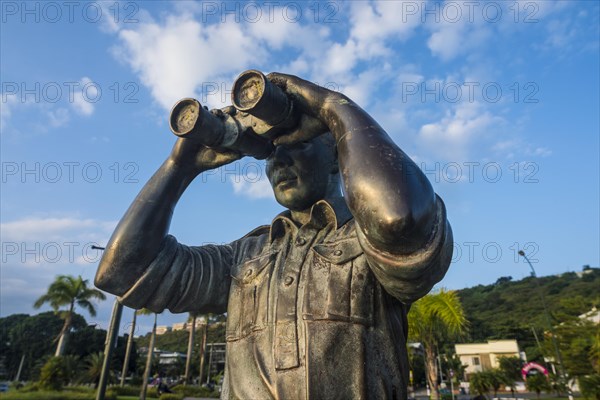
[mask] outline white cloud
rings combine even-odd
[[[473,18],[472,23],[468,16],[464,16],[453,23],[453,19],[442,18],[437,22],[428,24],[431,34],[427,42],[428,47],[434,55],[439,57],[443,61],[449,61],[461,55],[467,54],[479,49],[484,44],[492,37],[491,33],[494,25],[484,22],[477,18]]]
[[[445,114],[439,121],[426,124],[421,127],[418,134],[419,140],[433,153],[440,159],[456,161],[466,160],[469,154],[469,149],[475,141],[483,139],[496,127],[504,122],[502,118],[494,115],[488,111],[478,102],[464,102],[456,105],[447,110]]]
[[[97,99],[99,94],[98,87],[89,77],[82,77],[78,82],[79,84],[72,94],[72,102],[66,95],[61,101],[56,103],[36,100],[35,96],[23,96],[18,93],[2,93],[2,104],[0,108],[0,128],[5,134],[11,127],[8,122],[21,110],[26,107],[30,109],[30,114],[36,112],[43,116],[42,118],[28,118],[27,122],[33,122],[35,128],[34,131],[43,132],[47,132],[49,128],[58,128],[67,125],[71,118],[71,108],[79,115],[88,116],[92,115],[94,111],[94,100]],[[64,103],[70,101],[69,105]]]
[[[2,93],[2,101],[0,109],[0,131],[5,133],[8,126],[8,122],[13,113],[14,109],[17,105],[19,100],[16,94]]]
[[[221,89],[231,89],[222,85],[231,85],[232,77],[250,65],[260,62],[265,56],[265,51],[259,44],[248,39],[242,25],[230,23],[211,25],[203,25],[188,15],[168,16],[163,24],[151,22],[140,24],[134,29],[124,29],[118,32],[120,43],[114,52],[115,56],[129,64],[140,76],[144,84],[149,87],[153,97],[163,108],[170,109],[176,101],[184,97],[196,96],[202,89],[215,84],[220,88],[218,96],[208,96],[205,101],[209,107],[225,106],[221,100]],[[230,100],[225,95],[225,104]]]
[[[48,240],[79,240],[82,238],[88,238],[101,236],[112,230],[116,224],[114,221],[100,221],[93,219],[81,219],[69,217],[29,217],[14,221],[0,223],[0,229],[4,241],[25,241]]]
[[[94,110],[94,105],[93,101],[98,98],[99,93],[97,84],[96,84],[88,77],[84,77],[79,80],[79,84],[78,88],[81,87],[81,90],[74,91],[73,101],[72,105],[75,110],[80,114],[85,116],[89,116],[93,114]]]
[[[229,180],[232,183],[235,194],[253,199],[259,199],[274,198],[272,188],[265,174],[261,174],[258,176],[249,176],[237,175]]]
[[[546,147],[533,145],[535,144],[527,143],[523,138],[514,138],[506,140],[500,141],[494,144],[491,148],[494,152],[507,155],[507,158],[513,158],[516,154],[532,157],[548,157],[552,155],[553,151]]]
[[[413,32],[420,24],[420,14],[410,12],[411,8],[415,6],[415,1],[391,1],[379,0],[370,2],[352,2],[351,17],[352,24],[350,36],[356,40],[358,50],[363,58],[370,58],[377,56],[388,54],[391,50],[385,46],[385,41],[393,38],[396,41],[403,41],[409,38]]]
[[[373,1],[369,2],[353,2],[348,5],[351,22],[346,37],[333,41],[330,26],[318,26],[303,22],[293,23],[285,19],[281,7],[274,7],[272,12],[254,21],[243,20],[237,24],[232,16],[219,23],[199,23],[205,17],[198,6],[176,6],[174,15],[168,15],[161,22],[148,21],[118,32],[119,43],[113,50],[114,56],[131,66],[151,92],[154,99],[165,109],[170,109],[175,102],[183,97],[194,96],[210,107],[221,107],[230,103],[228,93],[235,76],[245,69],[269,65],[270,69],[300,74],[309,79],[323,84],[334,82],[340,87],[347,87],[367,102],[374,91],[372,87],[359,83],[359,78],[370,78],[373,72],[353,71],[359,61],[379,58],[395,57],[394,52],[386,46],[392,41],[397,42],[407,39],[419,25],[419,17],[410,15],[398,19],[408,2]],[[283,50],[298,51],[298,56],[288,62],[278,64],[277,51]],[[200,97],[204,88],[214,90],[215,84],[219,89],[219,94]]]
[[[0,232],[2,239],[2,278],[0,282],[0,314],[5,315],[15,312],[33,312],[32,306],[36,298],[43,294],[56,275],[81,275],[92,282],[102,251],[91,249],[93,244],[102,246],[106,243],[117,221],[104,221],[88,218],[40,216],[31,216],[0,224]]]
[[[70,117],[68,110],[64,108],[56,108],[58,109],[48,111],[46,114],[48,117],[48,122],[53,128],[57,128],[65,125],[69,121]]]

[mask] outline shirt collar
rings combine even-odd
[[[306,225],[313,225],[321,229],[330,224],[338,229],[351,219],[352,215],[343,197],[337,197],[326,200],[319,200],[311,207],[310,214],[310,218]],[[298,228],[291,218],[291,211],[285,210],[274,218],[271,224],[270,235],[271,242],[277,238],[285,235],[286,229],[291,229],[296,232]]]

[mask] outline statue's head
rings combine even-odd
[[[329,132],[305,142],[301,142],[291,145],[279,145],[267,160],[266,172],[274,192],[277,201],[289,210],[300,211],[307,209],[319,200],[339,195],[339,172],[335,142],[334,138]]]

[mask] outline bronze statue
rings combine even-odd
[[[117,294],[124,305],[156,311],[227,313],[227,362],[222,398],[249,399],[407,398],[408,364],[406,348],[407,314],[410,304],[427,293],[445,274],[452,255],[452,234],[443,203],[421,171],[372,118],[349,98],[294,76],[272,73],[261,82],[261,74],[250,70],[251,79],[244,75],[233,95],[234,107],[208,112],[191,100],[174,107],[171,128],[180,135],[170,155],[141,191],[116,228],[102,258],[95,281],[98,288]],[[267,158],[266,171],[277,201],[288,209],[274,218],[270,226],[262,226],[227,245],[184,246],[167,232],[175,204],[188,185],[202,172],[230,163],[246,154]],[[262,97],[270,98],[261,105]]]

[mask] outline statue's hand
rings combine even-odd
[[[300,120],[298,126],[292,131],[273,140],[275,145],[288,144],[309,140],[326,132],[329,130],[327,123],[323,115],[324,105],[329,101],[340,94],[327,89],[295,76],[273,72],[268,75],[267,78],[282,89],[293,101],[297,111],[301,114]]]
[[[175,144],[170,154],[169,158],[177,167],[194,176],[202,172],[220,167],[220,166],[228,164],[241,158],[243,155],[236,151],[216,149],[207,147],[192,138],[179,138]],[[213,110],[212,113],[222,113],[222,110]]]

